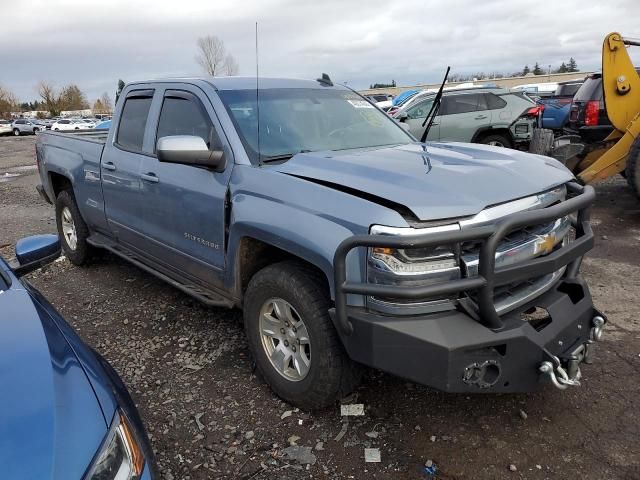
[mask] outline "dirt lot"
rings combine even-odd
[[[239,312],[208,308],[151,276],[107,253],[87,268],[75,268],[65,259],[29,277],[84,337],[114,365],[129,386],[148,428],[163,479],[243,478],[345,478],[412,479],[431,478],[422,469],[429,459],[439,467],[437,479],[521,478],[534,479],[640,479],[640,303],[640,202],[633,198],[621,177],[597,186],[599,195],[593,218],[597,238],[596,247],[583,264],[597,305],[608,314],[610,321],[595,364],[583,367],[583,386],[563,392],[550,388],[532,395],[471,396],[443,394],[378,372],[369,372],[354,398],[365,405],[366,415],[344,423],[337,408],[311,415],[294,410],[274,396],[265,384],[253,374],[241,326]],[[0,138],[0,253],[11,257],[15,240],[29,234],[55,232],[53,209],[39,198],[34,188],[38,180],[33,153],[34,137]],[[282,451],[291,442],[310,448],[316,462],[309,466],[283,456]],[[364,463],[364,447],[380,448],[382,463]]]

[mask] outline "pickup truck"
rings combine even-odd
[[[281,398],[306,410],[326,407],[356,386],[364,365],[449,392],[528,392],[550,382],[562,389],[579,384],[581,363],[591,361],[595,341],[600,338],[606,318],[594,308],[588,287],[579,272],[582,258],[594,243],[588,212],[595,195],[592,187],[577,184],[572,174],[555,159],[492,146],[460,143],[417,142],[403,127],[352,90],[325,77],[316,80],[233,78],[199,78],[131,83],[122,91],[110,131],[46,132],[37,136],[36,151],[41,196],[55,205],[56,220],[65,255],[76,265],[86,265],[96,248],[107,249],[211,306],[243,309],[244,327],[249,347],[261,376]]]

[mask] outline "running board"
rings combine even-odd
[[[102,234],[94,233],[87,238],[87,242],[93,246],[105,249],[128,261],[137,267],[155,276],[174,287],[195,298],[201,302],[209,306],[232,308],[237,304],[234,300],[216,292],[188,282],[187,281],[181,282],[157,270],[143,262],[138,256],[129,250],[123,248],[115,242]]]

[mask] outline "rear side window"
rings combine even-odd
[[[508,104],[505,100],[496,95],[491,93],[485,94],[485,99],[487,103],[487,107],[489,110],[500,109],[504,108]]]
[[[222,145],[211,121],[204,107],[197,98],[188,94],[179,93],[174,96],[170,94],[164,99],[158,125],[156,140],[163,137],[181,135],[199,136],[204,140],[210,150],[222,150]]]
[[[444,97],[442,103],[441,115],[447,115],[467,113],[486,109],[486,105],[482,94],[470,94],[466,95],[463,95]]]
[[[600,75],[596,77],[588,77],[576,93],[574,97],[574,101],[583,101],[585,102],[591,100],[602,100],[603,95],[602,90],[602,79]]]
[[[117,138],[116,143],[125,149],[137,152],[142,150],[145,129],[150,108],[152,101],[152,96],[147,97],[130,97],[126,99],[122,112],[117,134]]]

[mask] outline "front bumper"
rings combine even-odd
[[[528,392],[550,382],[549,377],[539,371],[540,365],[555,355],[567,369],[573,353],[583,345],[589,345],[588,350],[594,350],[591,337],[593,317],[601,315],[593,306],[590,294],[584,281],[579,277],[572,281],[563,281],[528,305],[503,317],[504,328],[495,331],[482,325],[465,313],[457,311],[403,318],[378,315],[359,308],[349,308],[348,317],[354,328],[353,333],[343,337],[345,348],[353,360],[412,381],[449,392]],[[522,319],[522,312],[532,305],[543,308],[549,313],[543,328]],[[477,373],[484,368],[483,375]]]
[[[359,362],[428,385],[450,392],[490,391],[505,392],[529,391],[545,380],[554,380],[555,368],[571,367],[573,382],[579,379],[578,363],[590,357],[582,354],[593,348],[589,342],[595,317],[604,318],[593,306],[587,286],[578,273],[583,255],[594,246],[593,233],[589,223],[589,208],[595,198],[593,187],[570,184],[566,187],[574,196],[568,200],[543,209],[520,212],[505,217],[492,225],[419,236],[393,238],[377,235],[362,235],[349,238],[338,247],[334,258],[335,306],[331,313],[349,356]],[[346,272],[346,256],[356,247],[424,247],[470,241],[481,241],[478,275],[426,286],[410,287],[348,282]],[[567,215],[574,215],[573,224],[576,234],[574,241],[544,256],[512,265],[495,267],[496,250],[508,232],[527,226],[543,224]],[[460,310],[421,316],[386,316],[347,306],[347,294],[410,299],[421,299],[452,294],[457,292],[475,292],[476,302],[461,302]],[[530,299],[518,309],[502,315],[497,314],[493,291],[498,287],[556,272],[565,268],[563,279],[544,294]],[[521,315],[533,307],[539,307],[548,314],[546,320],[531,322]],[[552,374],[540,372],[540,368],[545,361],[555,362]]]

